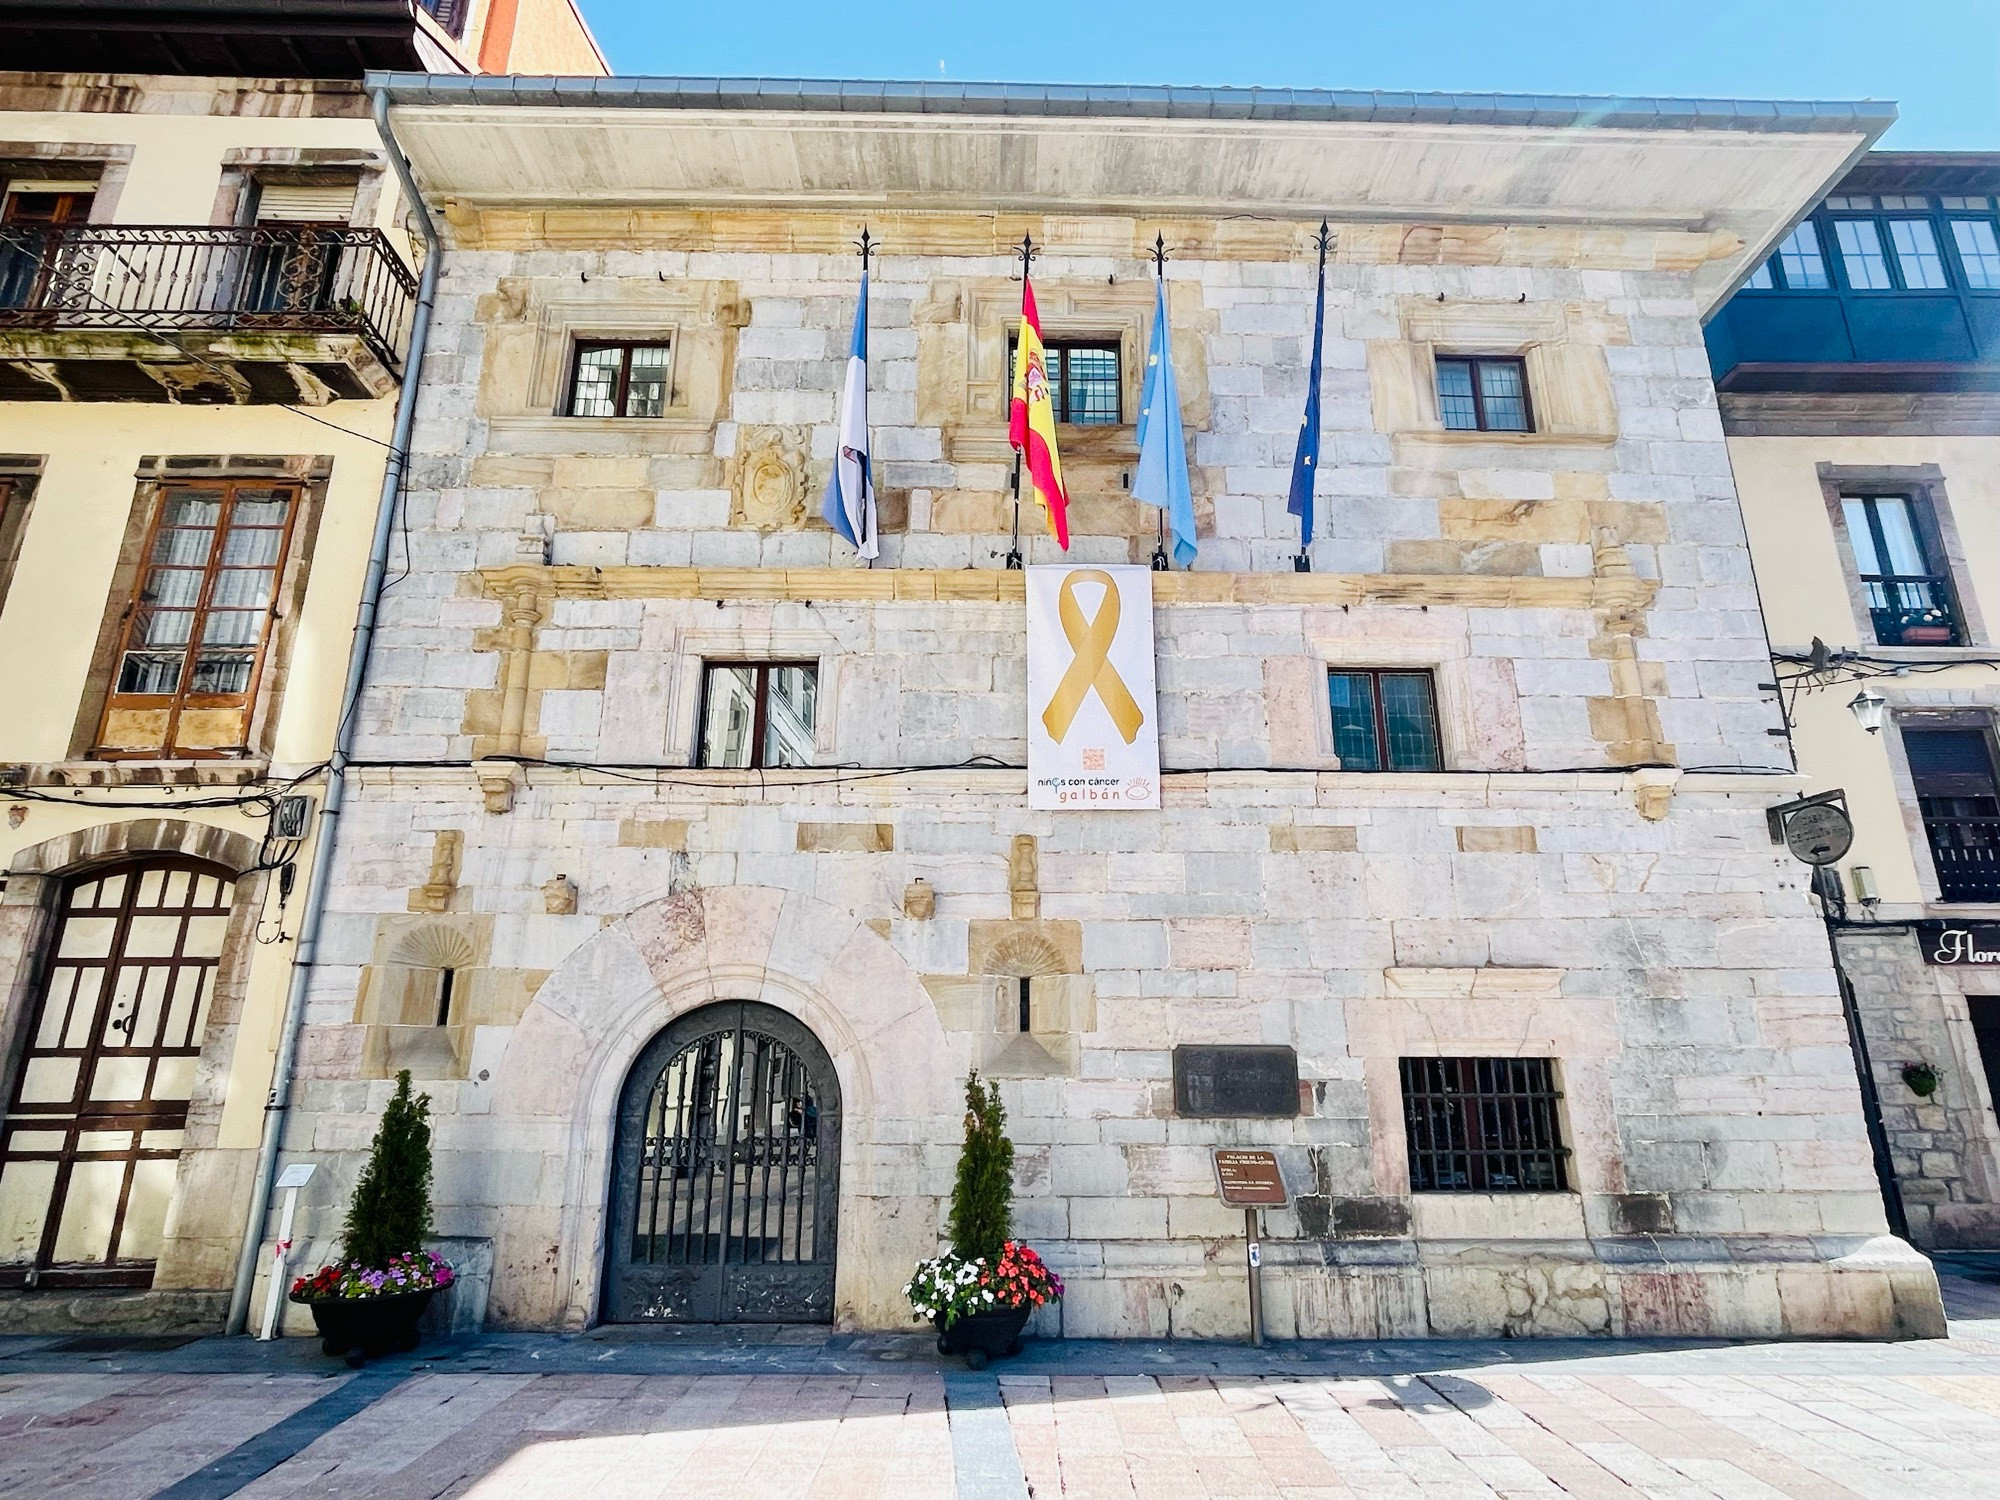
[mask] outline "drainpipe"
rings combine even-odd
[[[373,92],[373,117],[391,166],[424,238],[425,253],[371,547],[329,765],[326,790],[267,1104],[260,1152],[226,1325],[229,1335],[246,1332],[250,1301],[290,1103],[298,1043],[323,914],[356,726],[358,701],[363,688],[400,495],[406,472],[419,380],[443,253],[436,229],[389,122],[387,93],[379,88]]]

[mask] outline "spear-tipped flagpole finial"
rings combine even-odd
[[[1332,245],[1333,235],[1327,218],[1323,217],[1314,244],[1323,256],[1329,251]]]
[[[854,243],[861,258],[863,273],[867,275],[871,255],[879,251],[879,242],[871,237],[868,227],[864,224],[860,237]]]
[[[1024,281],[1028,277],[1031,260],[1039,254],[1039,250],[1034,244],[1030,235],[1024,234],[1019,250],[1023,268]]]
[[[1163,232],[1156,233],[1156,241],[1152,253],[1159,279],[1164,280],[1164,266],[1168,257],[1164,242]]]

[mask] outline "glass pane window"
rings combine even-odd
[[[1793,290],[1826,289],[1830,284],[1817,230],[1810,220],[1800,224],[1781,242],[1778,253],[1778,262],[1786,287]]]
[[[157,724],[159,708],[167,709],[164,742],[147,747],[157,752],[174,752],[181,711],[193,699],[247,702],[265,643],[297,496],[291,487],[227,484],[163,488],[155,528],[130,614],[106,712],[107,727],[118,714],[144,710]],[[106,740],[112,748],[136,753],[142,746]]]
[[[1987,289],[2000,288],[2000,239],[1996,238],[1995,224],[1990,220],[1959,219],[1951,221],[1951,229],[1967,285],[1974,288]]]
[[[574,417],[657,417],[663,414],[669,401],[670,345],[664,342],[635,343],[578,343],[567,412]]]
[[[1059,423],[1078,425],[1114,425],[1122,421],[1122,385],[1119,347],[1115,342],[1050,339],[1044,342],[1053,413]],[[1009,339],[1009,390],[1018,353],[1018,340]]]
[[[809,663],[710,664],[705,671],[698,765],[721,769],[775,769],[810,765],[814,754],[817,698],[817,666]]]
[[[1938,561],[1917,501],[1907,496],[1847,496],[1842,502],[1844,523],[1878,645],[1955,645],[1961,642],[1953,589],[1947,570]]]
[[[1941,289],[1949,285],[1933,227],[1929,219],[1893,219],[1888,226],[1905,287],[1911,289]]]
[[[1940,198],[1941,206],[1948,211],[1984,211],[1993,208],[1993,199],[1987,196],[1962,196],[1946,195]]]
[[[1858,290],[1892,289],[1894,284],[1890,274],[1878,226],[1873,220],[1836,220],[1834,229],[1849,287]]]
[[[1335,749],[1343,770],[1372,771],[1434,771],[1443,768],[1432,680],[1429,671],[1330,671],[1329,690]]]
[[[1747,289],[1767,290],[1774,289],[1775,285],[1769,261],[1760,264],[1751,274],[1744,284]]]
[[[1516,357],[1439,357],[1435,364],[1440,417],[1446,430],[1476,430],[1526,432],[1532,430],[1524,361]]]
[[[202,1049],[215,979],[230,919],[233,889],[226,871],[173,859],[90,873],[69,882],[27,1033],[24,1059],[0,1133],[0,1285],[143,1287],[151,1283],[183,1139],[196,1061]]]

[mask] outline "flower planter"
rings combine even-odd
[[[438,1288],[424,1289],[378,1296],[308,1298],[294,1295],[290,1300],[309,1306],[321,1339],[324,1354],[343,1357],[350,1366],[358,1368],[369,1358],[391,1353],[406,1353],[416,1349],[420,1341],[419,1321]]]
[[[1034,1308],[1025,1306],[1003,1307],[963,1316],[946,1326],[941,1313],[933,1320],[939,1331],[937,1346],[939,1354],[964,1354],[971,1369],[983,1369],[990,1358],[1018,1353],[1022,1346],[1022,1331]]]
[[[1906,645],[1951,645],[1954,632],[1951,627],[1943,625],[1909,625],[1902,630],[1902,643]]]

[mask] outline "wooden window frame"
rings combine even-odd
[[[1448,364],[1462,364],[1468,366],[1472,377],[1470,382],[1475,418],[1474,428],[1445,428],[1446,431],[1493,433],[1516,435],[1533,434],[1536,430],[1534,408],[1525,355],[1438,354],[1434,356],[1433,383],[1442,423],[1443,394],[1438,387],[1437,370]],[[1478,373],[1481,365],[1512,365],[1519,375],[1522,401],[1523,426],[1516,428],[1495,428],[1488,425],[1484,395]]]
[[[278,625],[293,541],[306,500],[307,484],[296,479],[256,477],[162,479],[153,486],[152,504],[131,589],[121,614],[105,700],[98,716],[99,745],[93,753],[99,759],[223,759],[249,754],[256,701]],[[172,694],[121,693],[118,686],[154,562],[158,534],[175,493],[189,490],[220,490],[224,497],[196,601],[189,611],[191,617],[180,687]],[[270,568],[271,589],[248,678],[240,691],[226,694],[199,694],[189,691],[218,573],[222,570],[222,550],[235,509],[237,492],[246,489],[286,492],[287,508],[276,557]],[[244,710],[244,745],[182,750],[176,743],[182,715],[189,709],[240,707]],[[160,746],[137,749],[108,746],[101,743],[112,712],[163,708],[169,712]]]
[[[670,336],[623,339],[576,339],[571,348],[569,375],[565,388],[562,416],[572,420],[658,420],[672,404],[672,373],[673,341]],[[652,417],[635,417],[627,409],[630,396],[632,352],[640,348],[657,348],[667,351],[668,386],[661,413]],[[584,354],[604,350],[618,350],[620,354],[613,404],[615,409],[609,416],[578,413],[575,408]]]
[[[60,1149],[7,1150],[7,1160],[55,1160],[59,1165],[34,1260],[0,1267],[0,1286],[145,1288],[152,1284],[156,1262],[142,1259],[62,1264],[53,1260],[74,1166],[80,1160],[123,1159],[126,1174],[107,1242],[121,1245],[134,1168],[141,1160],[181,1159],[187,1147],[146,1146],[146,1131],[185,1130],[194,1101],[149,1097],[162,1058],[201,1058],[207,1029],[215,1024],[231,950],[227,938],[218,957],[189,959],[185,953],[188,922],[194,916],[221,916],[233,921],[238,874],[226,867],[185,855],[147,855],[93,868],[64,880],[18,1052],[6,1095],[7,1113],[0,1125],[10,1146],[15,1132],[64,1130],[67,1139]],[[122,875],[126,882],[114,909],[114,933],[103,958],[71,958],[68,965],[101,969],[90,1029],[81,1048],[43,1048],[35,1042],[51,998],[50,984],[77,888]],[[208,977],[186,1045],[109,1048],[103,1038],[118,971],[131,965],[158,969],[208,968]],[[155,870],[220,880],[224,892],[219,906],[139,907],[138,895],[143,876]],[[37,1055],[78,1057],[78,1073],[69,1104],[20,1101],[30,1059]],[[90,1088],[97,1064],[107,1056],[149,1058],[147,1096],[139,1100],[91,1099]],[[180,917],[173,954],[139,959],[126,951],[134,915],[163,912]],[[81,1137],[86,1133],[130,1129],[131,1139],[121,1150],[82,1150]]]
[[[1433,669],[1422,667],[1357,667],[1336,664],[1326,667],[1328,687],[1327,710],[1332,729],[1334,754],[1338,756],[1338,725],[1332,725],[1331,680],[1334,676],[1363,677],[1369,681],[1373,711],[1378,765],[1374,768],[1351,768],[1343,764],[1342,770],[1354,769],[1366,774],[1437,774],[1445,769],[1444,745],[1439,714],[1437,675]],[[1423,677],[1429,684],[1429,720],[1431,741],[1437,763],[1435,767],[1405,770],[1393,768],[1390,763],[1386,714],[1382,699],[1381,684],[1384,677]]]
[[[771,770],[800,768],[766,766],[764,749],[768,719],[768,706],[771,671],[792,668],[812,671],[816,690],[820,665],[819,661],[794,659],[759,661],[717,659],[701,663],[700,709],[697,721],[694,762],[697,769],[738,770]],[[754,712],[750,743],[751,753],[748,766],[739,767],[711,766],[707,760],[707,732],[712,701],[711,682],[717,671],[746,669],[755,672]],[[814,732],[818,729],[816,695]]]
[[[1546,1194],[1572,1192],[1561,1109],[1563,1096],[1552,1057],[1453,1056],[1399,1058],[1405,1142],[1412,1192],[1430,1193]],[[1552,1182],[1496,1181],[1495,1160],[1511,1160],[1521,1165],[1532,1159],[1547,1164]],[[1443,1182],[1437,1169],[1456,1158],[1464,1161],[1464,1181]],[[1427,1106],[1437,1106],[1450,1127],[1440,1143]],[[1481,1079],[1502,1079],[1503,1086],[1483,1086]]]
[[[1900,501],[1907,507],[1912,531],[1928,571],[1922,575],[1870,574],[1861,569],[1851,534],[1846,539],[1853,558],[1867,618],[1866,631],[1877,646],[1903,646],[1906,641],[1883,641],[1867,597],[1869,588],[1915,582],[1937,587],[1945,601],[1952,640],[1937,645],[1960,649],[1968,644],[1969,635],[1953,569],[1929,496],[1920,489],[1877,486],[1861,487],[1849,485],[1841,489],[1842,519],[1845,524],[1845,505],[1850,502],[1861,504],[1867,520],[1870,542],[1878,562],[1887,562],[1886,538],[1877,508],[1881,501]]]
[[[1099,428],[1125,425],[1124,381],[1125,377],[1125,359],[1122,341],[1114,337],[1057,337],[1043,339],[1044,353],[1061,352],[1060,380],[1051,379],[1051,404],[1056,413],[1057,425]],[[1074,350],[1108,353],[1114,358],[1113,385],[1117,404],[1112,418],[1107,421],[1075,422],[1068,415],[1071,409],[1069,353]],[[1018,334],[1009,334],[1007,342],[1007,370],[1009,401],[1018,351]]]

